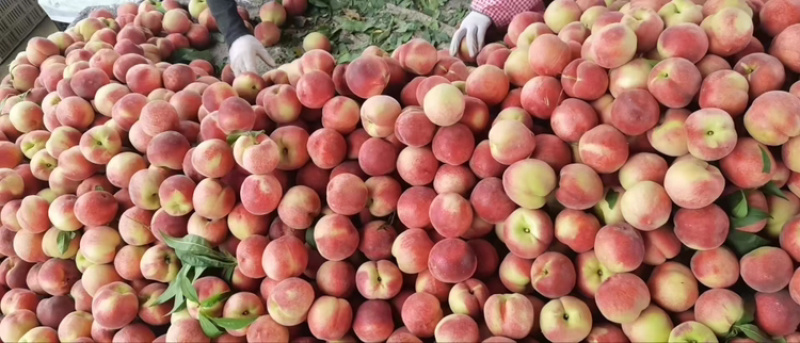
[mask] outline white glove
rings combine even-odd
[[[474,10],[465,17],[460,26],[453,36],[450,47],[450,54],[455,57],[459,51],[462,39],[466,38],[470,57],[475,58],[483,46],[486,33],[492,22],[491,18]]]
[[[245,72],[254,72],[258,73],[257,66],[257,60],[261,59],[269,68],[274,68],[276,64],[274,60],[259,41],[252,35],[245,35],[236,39],[231,46],[229,50],[230,64],[235,76]]]

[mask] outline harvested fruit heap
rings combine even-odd
[[[307,40],[303,57],[260,76],[250,73],[234,78],[227,68],[218,80],[210,63],[195,60],[189,65],[161,62],[176,48],[208,44],[207,26],[190,23],[184,9],[172,8],[162,16],[151,2],[121,7],[115,20],[101,11],[69,31],[31,40],[0,87],[0,221],[0,294],[0,340],[7,342],[123,342],[156,340],[174,342],[387,341],[498,342],[517,340],[615,342],[798,340],[800,319],[800,215],[800,85],[791,83],[800,69],[800,5],[797,0],[709,0],[700,5],[688,0],[618,2],[555,0],[543,14],[527,12],[514,17],[504,45],[489,43],[473,61],[464,51],[458,59],[417,38],[388,53],[373,46],[349,64],[336,64],[324,35]]]

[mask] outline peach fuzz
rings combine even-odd
[[[569,209],[582,210],[588,209],[596,205],[603,197],[603,189],[602,182],[598,174],[590,167],[584,164],[578,163],[573,163],[563,167],[560,172],[558,189],[555,190],[555,197],[560,204]]]
[[[545,252],[551,243],[554,235],[553,222],[546,213],[540,210],[529,210],[520,208],[512,212],[503,223],[502,240],[513,254],[519,257],[529,259],[533,259]]]
[[[616,273],[621,273],[633,271],[640,266],[644,258],[645,249],[643,240],[641,234],[633,228],[627,225],[613,225],[601,228],[597,233],[595,237],[594,247],[596,256],[600,263],[610,271]],[[620,249],[620,247],[625,247],[625,249]]]
[[[627,342],[628,338],[620,327],[614,324],[608,323],[603,324],[598,324],[593,326],[589,334],[586,338],[586,343],[614,342]],[[600,6],[595,6],[591,8],[600,8]]]
[[[396,59],[405,70],[416,75],[427,75],[432,72],[437,61],[436,48],[428,42],[422,39],[413,39],[398,48]]]
[[[541,314],[539,321],[543,335],[549,340],[554,341],[580,341],[587,337],[592,329],[592,320],[591,312],[586,303],[575,297],[569,296],[565,296],[560,298],[551,300],[541,308]]]
[[[655,230],[667,223],[672,211],[672,202],[665,190],[660,184],[648,180],[644,180],[636,183],[627,189],[625,193],[621,196],[619,205],[624,219],[634,227],[640,230],[647,231]]]
[[[38,327],[39,323],[35,313],[29,310],[22,309],[8,314],[0,321],[0,329],[2,329],[2,333],[0,335],[1,340],[11,342],[20,342],[22,338],[26,335],[26,333]]]
[[[578,21],[581,15],[582,10],[578,3],[572,0],[557,0],[552,3],[552,6],[548,6],[543,15],[543,21],[550,29],[557,33],[565,26],[571,22]]]
[[[164,100],[154,100],[156,101],[151,101],[142,107],[139,119],[139,123],[143,132],[150,136],[154,136],[161,132],[170,131],[175,131],[178,127],[180,119],[177,112],[174,107]]]
[[[685,245],[696,250],[707,250],[717,248],[723,244],[728,235],[729,227],[729,218],[719,206],[713,204],[699,209],[692,209],[682,208],[677,211],[673,220],[675,224],[674,231],[679,240]]]
[[[205,218],[212,220],[222,219],[230,213],[235,204],[236,193],[234,189],[227,184],[217,179],[207,178],[197,183],[191,200],[195,213]]]
[[[675,204],[686,209],[699,209],[708,206],[718,199],[722,193],[725,184],[725,180],[718,168],[705,162],[693,157],[687,157],[676,160],[667,170],[664,181],[664,187],[667,193]]]
[[[350,219],[343,215],[339,214],[329,214],[324,216],[318,221],[314,227],[314,239],[317,249],[321,256],[327,260],[334,261],[340,261],[349,257],[355,253],[358,248],[359,242],[359,237],[358,232]]]
[[[625,189],[629,189],[641,181],[652,181],[659,184],[663,184],[665,174],[668,167],[667,163],[664,158],[656,154],[648,152],[642,152],[631,156],[619,171],[619,177],[620,185]]]
[[[487,299],[483,308],[484,318],[486,325],[491,333],[495,335],[508,337],[514,339],[521,339],[527,336],[532,330],[535,317],[535,312],[531,301],[521,294],[513,293],[511,294],[493,294]],[[505,313],[515,313],[513,318],[502,315]]]
[[[751,98],[755,98],[768,91],[779,90],[783,89],[783,84],[785,83],[786,75],[783,64],[775,57],[762,52],[754,52],[743,57],[735,64],[734,70],[745,77],[749,83],[749,94]]]
[[[542,13],[537,12],[533,11],[526,11],[515,14],[511,21],[507,30],[509,38],[512,42],[516,42],[519,36],[526,27],[535,22],[543,22],[543,17]]]
[[[641,89],[629,89],[621,92],[615,100],[611,108],[610,117],[610,123],[624,134],[631,136],[641,135],[657,125],[660,113],[658,104],[653,96],[645,90]]]
[[[349,297],[355,288],[355,275],[356,271],[350,263],[342,261],[326,261],[321,264],[317,270],[316,277],[317,287],[322,294],[337,297]],[[269,279],[265,279],[261,286],[263,295],[263,290]]]
[[[396,265],[390,261],[386,260],[381,260],[377,261],[368,261],[361,264],[355,274],[354,282],[357,290],[363,297],[369,300],[387,300],[396,296],[401,290],[403,282],[402,274]]]
[[[530,272],[533,260],[525,259],[516,256],[512,253],[508,253],[500,263],[498,271],[500,282],[507,289],[516,293],[530,293],[533,289],[530,280]]]
[[[690,154],[699,159],[707,161],[713,161],[721,159],[729,155],[734,149],[737,144],[737,135],[731,115],[721,109],[711,108],[707,108],[691,113],[684,123],[687,136],[687,144]]]
[[[439,128],[433,138],[431,146],[433,154],[440,162],[451,165],[460,165],[466,163],[470,158],[473,152],[472,148],[475,146],[474,135],[470,129],[464,124],[457,123],[451,126]]]
[[[355,130],[360,118],[360,108],[358,103],[348,97],[340,96],[336,96],[325,103],[322,109],[322,116],[321,120],[323,127],[333,129],[342,134],[347,134]]]
[[[532,265],[530,273],[531,280],[534,290],[545,297],[552,299],[558,298],[569,294],[576,284],[576,275],[575,268],[571,260],[561,253],[551,251],[544,253],[535,259]]]
[[[448,165],[442,165],[436,172],[433,183],[433,188],[438,193],[446,193],[450,192],[459,194],[465,196],[473,189],[477,181],[475,176],[467,166],[463,165],[456,166]]]
[[[542,34],[533,41],[529,48],[529,57],[528,61],[532,70],[536,75],[551,76],[555,77],[561,74],[564,69],[572,60],[572,53],[567,43],[563,41],[557,36],[553,34]]]
[[[627,141],[622,133],[612,126],[607,124],[601,124],[586,132],[580,139],[578,143],[578,153],[582,162],[591,167],[599,173],[611,173],[620,169],[628,158],[629,150]]]

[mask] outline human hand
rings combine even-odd
[[[462,40],[466,39],[470,57],[476,57],[478,53],[483,46],[486,33],[492,22],[491,18],[481,13],[472,10],[464,19],[461,24],[459,29],[454,33],[450,47],[450,55],[455,56],[458,54]]]
[[[234,41],[229,50],[229,58],[231,67],[235,75],[239,75],[245,72],[257,72],[257,60],[262,60],[269,68],[274,68],[276,64],[274,60],[259,41],[253,35],[243,35]]]

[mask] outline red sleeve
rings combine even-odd
[[[491,18],[497,27],[506,27],[511,21],[516,14],[526,11],[531,11],[544,12],[544,5],[542,0],[473,0],[472,5],[472,10],[479,12]]]

